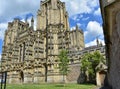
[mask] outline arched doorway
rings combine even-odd
[[[107,71],[106,70],[102,70],[98,72],[97,71],[96,81],[98,86],[103,86],[104,84],[105,79]]]
[[[23,83],[24,81],[24,75],[23,71],[20,71],[20,82]]]

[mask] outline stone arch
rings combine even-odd
[[[97,72],[96,76],[97,74],[96,79],[96,81],[98,86],[103,86],[104,84],[105,78],[107,73],[106,70],[102,70],[98,72]]]

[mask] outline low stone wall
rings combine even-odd
[[[80,63],[76,63],[78,64],[70,64],[69,66],[69,70],[70,70],[67,76],[66,77],[68,83],[77,83],[78,79],[79,81],[80,71]]]

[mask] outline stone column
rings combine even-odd
[[[62,7],[60,9],[60,16],[61,20],[60,18],[62,24],[63,22],[64,24],[64,19]]]
[[[99,72],[97,72],[96,75],[96,80],[97,86],[101,86],[101,84]]]

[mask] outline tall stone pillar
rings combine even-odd
[[[120,0],[100,0],[100,4],[103,18],[104,37],[105,37],[106,50],[107,58],[106,57],[108,64],[108,68],[107,79],[108,77],[107,81],[108,80],[107,82],[109,82],[105,84],[111,88],[108,89],[120,89],[120,63],[119,65],[120,61]]]

